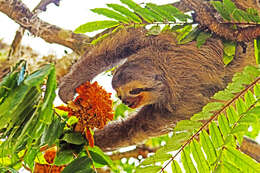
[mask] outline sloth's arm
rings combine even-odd
[[[94,137],[95,139],[95,145],[99,146],[103,151],[112,151],[119,148],[137,144],[142,142],[150,137],[155,137],[170,132],[175,123],[180,120],[185,118],[180,116],[173,116],[173,114],[166,110],[160,110],[156,108],[151,105],[149,105],[142,108],[136,115],[132,115],[124,120],[113,121],[112,123],[105,126],[104,129],[95,131]]]
[[[60,88],[59,93],[60,98],[65,102],[72,100],[75,93],[75,89],[80,85],[86,81],[90,81],[98,74],[112,67],[122,59],[125,58],[139,50],[145,47],[149,44],[148,39],[145,35],[145,30],[140,28],[141,29],[135,29],[133,28],[128,30],[124,29],[120,31],[111,37],[106,39],[100,44],[96,46],[88,53],[82,57],[77,63],[73,65],[69,73],[63,78],[59,87]]]

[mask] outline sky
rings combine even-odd
[[[120,3],[120,0],[61,0],[59,8],[53,4],[49,5],[46,12],[42,12],[39,16],[42,20],[58,26],[65,29],[75,30],[78,26],[87,22],[99,20],[103,20],[107,19],[106,17],[96,14],[89,10],[95,8],[100,8],[105,7],[105,3]],[[22,45],[29,46],[33,48],[37,52],[41,55],[55,54],[59,57],[63,56],[65,50],[70,54],[71,50],[63,46],[55,44],[50,44],[46,42],[40,38],[35,37],[28,32],[26,32],[24,36],[22,41]],[[16,30],[19,28],[19,25],[0,12],[0,39],[9,44],[11,43],[15,35]],[[112,92],[111,79],[103,76],[98,78],[99,83],[105,87],[109,92]],[[137,3],[148,2],[152,2],[158,4],[165,4],[174,2],[176,0],[133,0]],[[38,4],[40,0],[22,0],[31,10]],[[88,33],[89,36],[93,36],[93,33]],[[257,141],[260,142],[260,136]]]

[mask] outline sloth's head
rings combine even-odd
[[[128,61],[117,69],[113,76],[112,85],[116,91],[118,96],[122,101],[125,104],[132,108],[136,108],[147,105],[159,103],[166,99],[167,92],[166,88],[162,80],[162,75],[154,67],[151,60],[147,59],[141,59],[133,61]]]

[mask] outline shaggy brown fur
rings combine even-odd
[[[66,75],[60,87],[59,95],[65,102],[73,98],[75,88],[87,80],[92,80],[96,75],[118,63],[122,58],[127,58],[127,61],[117,69],[113,77],[112,84],[120,99],[130,107],[142,107],[140,111],[125,120],[113,122],[101,130],[95,132],[95,143],[104,150],[113,150],[122,147],[137,144],[150,137],[161,135],[170,131],[176,122],[183,119],[187,119],[192,115],[200,111],[202,107],[210,101],[210,97],[216,92],[224,88],[230,80],[234,72],[241,71],[245,65],[254,64],[254,56],[252,51],[247,52],[247,55],[250,59],[245,58],[245,54],[242,53],[241,48],[238,49],[236,59],[226,69],[222,61],[223,51],[223,46],[220,40],[216,39],[209,39],[199,50],[196,46],[196,42],[192,42],[184,45],[178,45],[175,41],[174,36],[170,33],[157,36],[146,36],[145,29],[130,29],[121,31],[94,48],[91,52],[82,57],[80,61],[74,65],[70,73]]]

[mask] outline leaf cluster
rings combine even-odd
[[[134,26],[160,23],[163,24],[176,23],[176,21],[187,22],[187,20],[192,18],[190,16],[183,13],[175,7],[171,5],[157,5],[152,3],[148,3],[143,7],[131,0],[119,0],[124,5],[114,4],[107,4],[107,8],[97,8],[90,10],[93,12],[99,14],[114,20],[109,20],[89,22],[82,25],[78,27],[75,31],[77,33],[82,33],[96,31],[96,30],[112,28],[124,25],[125,26]]]
[[[211,1],[211,3],[225,21],[244,22],[253,23],[258,24],[256,23],[260,23],[260,17],[257,10],[253,9],[254,8],[249,8],[245,10],[238,9],[234,3],[230,0],[223,0],[223,2],[217,1]]]
[[[179,121],[174,129],[173,135],[167,140],[165,145],[158,150],[151,156],[143,161],[137,169],[137,172],[156,172],[163,171],[165,167],[163,165],[171,163],[173,172],[182,172],[181,166],[175,159],[178,154],[181,153],[181,163],[186,172],[210,172],[214,171],[221,172],[259,172],[260,168],[260,165],[251,158],[237,149],[241,144],[244,136],[248,136],[254,138],[259,134],[260,113],[260,85],[259,83],[260,69],[252,66],[247,66],[244,71],[235,75],[232,81],[225,90],[217,93],[212,97],[218,101],[209,103],[203,107],[202,111],[192,116],[190,120],[185,120]],[[172,156],[171,152],[175,151],[178,150],[177,154]],[[201,123],[202,119],[205,123]]]
[[[86,140],[81,133],[74,132],[70,129],[77,120],[70,118],[63,112],[53,108],[53,102],[56,96],[55,92],[56,88],[56,77],[54,65],[50,64],[46,64],[36,71],[30,74],[27,73],[25,61],[21,61],[16,65],[8,75],[4,78],[0,84],[0,117],[1,121],[0,126],[0,135],[1,139],[0,148],[0,168],[1,172],[17,172],[22,166],[26,166],[29,170],[34,170],[34,165],[36,162],[42,164],[47,164],[43,155],[42,151],[55,145],[58,149],[55,159],[53,164],[59,166],[68,165],[62,172],[94,172],[92,165],[97,168],[105,166],[109,166],[112,170],[116,170],[112,161],[97,147],[87,149],[91,155],[88,156],[84,147],[87,145]]]

